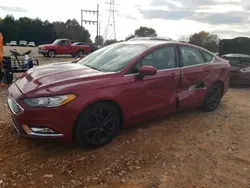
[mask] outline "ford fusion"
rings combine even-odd
[[[217,108],[228,87],[230,65],[229,62],[198,46],[170,41],[152,40],[136,40],[117,43],[107,46],[96,51],[75,63],[55,63],[32,68],[25,73],[13,84],[9,88],[8,104],[13,124],[19,135],[28,137],[43,138],[60,138],[77,141],[80,145],[90,147],[100,147],[110,142],[122,128],[160,116],[188,108],[201,107],[206,111],[212,111]]]

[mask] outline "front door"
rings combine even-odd
[[[209,78],[209,74],[211,71],[211,67],[209,63],[207,63],[205,58],[202,54],[199,48],[192,47],[187,45],[180,45],[179,48],[180,59],[182,68],[181,69],[181,73],[182,77],[181,82],[181,89],[179,93],[178,94],[180,109],[194,107],[202,105],[207,89],[206,85]]]
[[[129,116],[130,120],[135,119],[137,120],[150,118],[160,114],[164,114],[176,110],[176,92],[180,85],[180,69],[178,61],[177,51],[177,47],[174,45],[170,46],[167,46],[156,49],[146,55],[138,62],[132,67],[130,71],[126,76],[131,77],[129,96],[127,100],[127,105],[130,105],[130,109],[135,109],[130,112]],[[140,68],[145,65],[152,66],[157,69],[156,75],[146,76],[141,79],[136,78],[137,73]]]
[[[69,54],[70,52],[70,45],[68,40],[63,40],[60,47],[60,54]]]

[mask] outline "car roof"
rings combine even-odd
[[[148,40],[142,39],[144,40],[134,40],[124,41],[120,43],[131,44],[140,44],[145,45],[151,48],[152,47],[160,45],[169,44],[179,44],[188,46],[203,49],[201,50],[209,51],[203,48],[192,44],[186,43],[175,41],[158,40],[151,40],[153,39]],[[210,53],[212,53],[211,51]]]

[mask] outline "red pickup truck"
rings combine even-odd
[[[57,39],[51,44],[47,44],[38,46],[38,52],[39,54],[43,54],[46,57],[50,57],[52,58],[60,54],[71,54],[73,58],[74,57],[77,56],[81,58],[85,55],[90,53],[90,47],[87,45],[72,45],[70,40],[68,39]]]

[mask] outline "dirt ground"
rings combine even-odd
[[[250,111],[250,88],[234,87],[229,89],[217,111],[205,113],[197,109],[182,112],[155,120],[124,130],[108,145],[100,149],[92,150],[83,149],[73,143],[68,143],[58,140],[38,140],[19,137],[12,126],[8,113],[6,104],[7,88],[0,88],[0,187],[38,187],[69,188],[74,187],[85,188],[103,187],[114,188],[166,188],[170,187],[195,188],[223,187],[228,188],[250,188],[250,182]]]

